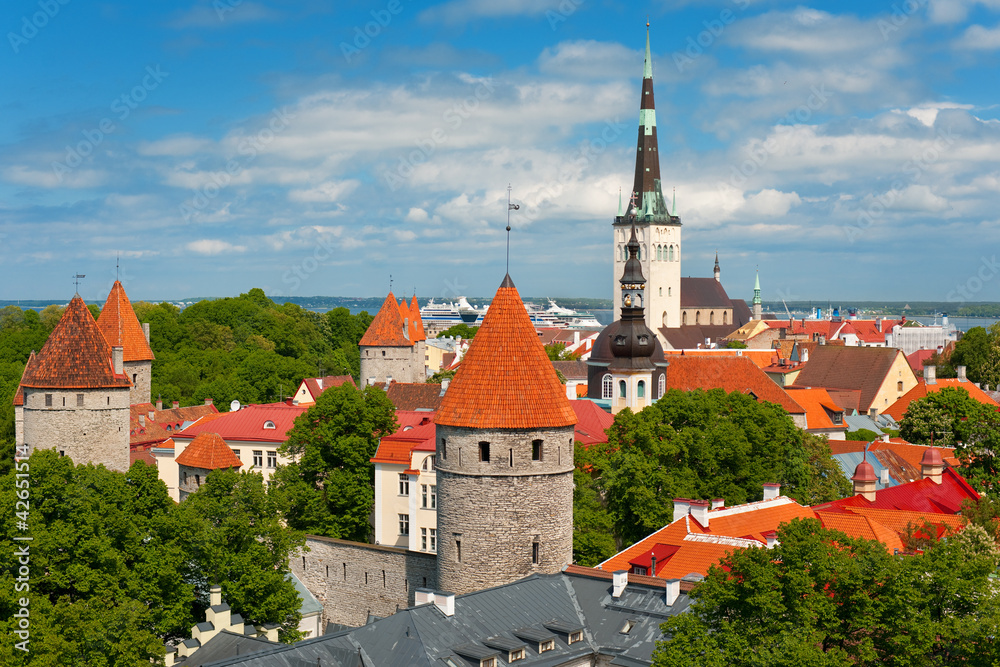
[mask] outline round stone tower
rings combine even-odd
[[[457,595],[511,582],[533,573],[556,573],[572,561],[573,508],[573,457],[575,413],[537,335],[509,274],[501,285],[437,412],[437,472],[438,496],[436,545],[439,588]]]

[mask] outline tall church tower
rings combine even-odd
[[[623,275],[628,257],[627,245],[631,226],[635,226],[639,246],[638,257],[643,273],[648,279],[645,321],[649,329],[656,332],[662,327],[674,328],[681,326],[680,307],[681,249],[681,219],[668,209],[662,191],[658,153],[648,22],[641,98],[634,184],[627,208],[623,213],[621,206],[613,224],[614,248],[613,291],[617,298],[619,276]],[[614,320],[621,319],[622,304],[615,298]]]
[[[573,522],[573,457],[576,416],[509,274],[500,286],[436,414],[437,460],[437,559],[438,585],[441,590],[462,594],[515,581],[533,573],[554,574],[572,562]]]

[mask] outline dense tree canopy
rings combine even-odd
[[[272,488],[279,498],[290,527],[314,534],[366,542],[371,530],[369,517],[374,505],[374,467],[369,461],[375,454],[380,437],[393,433],[396,426],[394,408],[383,390],[372,385],[361,390],[352,385],[346,384],[323,392],[314,405],[298,417],[280,451],[296,459],[292,464],[278,467],[272,478]]]
[[[764,483],[781,483],[782,493],[807,504],[841,498],[850,488],[831,457],[828,442],[799,430],[781,406],[761,402],[738,392],[727,394],[721,389],[685,392],[672,390],[637,415],[628,410],[618,413],[609,432],[609,442],[590,451],[588,463],[598,476],[596,483],[611,518],[619,547],[631,544],[671,521],[673,497],[724,498],[729,506],[762,498]]]
[[[282,527],[257,475],[208,476],[208,483],[181,505],[174,504],[154,468],[136,462],[126,473],[111,472],[102,466],[78,465],[50,450],[38,450],[0,480],[0,551],[4,563],[16,563],[15,550],[27,543],[14,541],[15,536],[29,536],[29,591],[15,591],[17,571],[6,567],[0,575],[0,665],[36,664],[143,665],[161,653],[164,639],[189,636],[191,626],[204,618],[209,583],[220,582],[233,609],[252,622],[280,622],[285,639],[297,637],[299,600],[290,581],[284,580],[289,552],[303,542],[301,536]],[[13,615],[20,597],[30,599],[30,654],[14,649]],[[18,491],[26,498],[29,510],[14,505]]]
[[[900,425],[900,436],[912,443],[956,448],[956,453],[962,465],[960,471],[969,481],[981,491],[997,487],[1000,483],[1000,460],[996,457],[1000,449],[1000,415],[993,406],[984,405],[970,396],[964,388],[946,387],[910,403]]]
[[[997,546],[985,531],[974,525],[945,541],[930,546],[923,555],[891,556],[881,543],[849,537],[840,532],[823,529],[815,519],[794,521],[779,528],[779,544],[773,549],[745,549],[734,552],[710,570],[707,578],[691,594],[694,602],[689,612],[671,618],[661,626],[668,640],[660,644],[654,656],[654,667],[782,667],[788,665],[845,666],[884,665],[913,666],[959,664],[987,667],[1000,658],[1000,647],[993,641],[1000,628],[1000,596],[988,577],[997,566]]]
[[[465,323],[459,323],[439,333],[435,338],[448,338],[459,337],[465,340],[471,340],[475,335],[479,328],[478,326],[471,326]]]
[[[970,381],[986,384],[995,389],[1000,385],[1000,323],[992,325],[989,329],[981,327],[974,327],[968,330],[956,344],[949,361],[952,367],[963,365],[967,367],[967,375]]]

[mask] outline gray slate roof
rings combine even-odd
[[[606,655],[612,665],[649,665],[656,640],[662,637],[658,625],[671,616],[688,610],[689,597],[682,593],[671,608],[665,604],[664,587],[630,584],[619,598],[613,598],[609,579],[563,573],[552,575],[533,575],[513,583],[456,597],[454,616],[447,617],[433,603],[409,608],[365,626],[319,637],[258,654],[219,662],[211,666],[236,665],[247,667],[293,667],[320,662],[325,667],[440,667],[450,663],[462,667],[474,664],[458,654],[470,655],[470,646],[478,647],[483,654],[495,652],[484,641],[495,645],[498,637],[527,646],[525,660],[517,662],[524,667],[556,666],[584,656]],[[539,654],[537,643],[519,639],[525,628],[554,639],[555,649]],[[555,623],[561,627],[583,627],[584,641],[566,644],[567,637],[545,628]],[[631,629],[623,633],[628,621]]]

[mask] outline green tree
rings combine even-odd
[[[732,340],[734,341],[729,341],[725,347],[729,349],[747,349],[748,346],[744,342],[736,340]]]
[[[848,440],[870,442],[880,439],[879,434],[868,429],[859,429],[856,431],[849,431],[845,433],[845,439]]]
[[[393,432],[396,424],[393,406],[382,389],[370,386],[362,390],[347,384],[326,390],[311,408],[297,418],[280,451],[296,459],[293,463],[277,468],[271,483],[281,501],[289,526],[310,533],[365,542],[371,533],[369,517],[374,505],[374,468],[369,459],[374,456],[380,438]]]
[[[573,544],[574,563],[586,566],[593,566],[614,555],[619,549],[614,537],[614,526],[610,515],[601,498],[599,486],[594,478],[589,472],[592,468],[589,454],[580,442],[576,442],[575,451],[573,514],[574,527]]]
[[[580,358],[580,353],[575,353],[568,349],[567,348],[567,344],[559,342],[544,345],[545,352],[549,359],[554,361],[559,360],[576,360]]]
[[[967,366],[967,375],[970,381],[989,385],[994,388],[1000,386],[1000,323],[991,326],[988,330],[982,327],[974,327],[968,330],[956,344],[950,359],[952,366],[956,367],[962,365]]]
[[[262,475],[255,473],[241,473],[230,470],[215,470],[208,475],[205,483],[178,507],[183,524],[194,528],[187,538],[191,555],[200,566],[191,574],[201,595],[200,613],[207,604],[206,591],[214,584],[221,585],[225,600],[249,620],[258,623],[280,623],[279,635],[284,642],[301,638],[297,628],[300,619],[298,595],[289,577],[288,557],[304,545],[304,537],[300,532],[283,527],[278,501],[265,488]]]
[[[457,372],[456,368],[450,370],[441,370],[435,373],[426,380],[427,383],[441,383],[445,380],[452,380]]]
[[[854,538],[821,527],[817,520],[797,520],[780,526],[775,549],[742,549],[728,555],[691,594],[694,601],[689,613],[676,615],[661,626],[667,640],[658,644],[653,663],[656,667],[696,665],[718,666],[849,665],[992,665],[1000,654],[992,640],[998,628],[998,595],[988,577],[997,565],[996,548],[981,529],[930,546],[923,555],[901,558],[888,555],[882,543]]]
[[[460,337],[464,340],[471,340],[475,335],[479,327],[469,325],[464,323],[459,323],[443,331],[437,335],[437,338],[447,338]]]
[[[764,482],[781,483],[783,493],[802,502],[815,502],[839,498],[843,487],[834,474],[838,469],[830,457],[828,445],[805,439],[803,433],[780,406],[760,401],[738,392],[727,394],[719,388],[708,391],[668,391],[660,400],[637,415],[626,409],[618,413],[610,430],[608,443],[594,449],[593,466],[598,473],[600,489],[614,523],[616,538],[626,547],[669,522],[672,517],[672,497],[707,498],[723,497],[731,506],[762,498]]]

